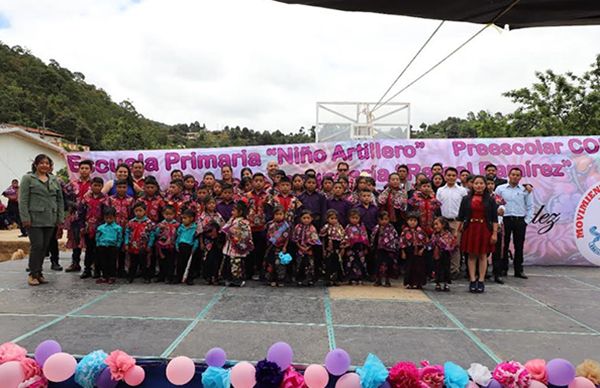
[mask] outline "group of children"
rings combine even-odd
[[[140,276],[146,284],[154,279],[158,282],[194,284],[194,279],[203,278],[206,283],[243,286],[247,279],[262,280],[272,287],[282,287],[286,282],[309,287],[322,278],[329,287],[345,282],[355,285],[371,282],[376,286],[391,287],[390,279],[404,272],[404,283],[407,288],[422,288],[431,274],[435,273],[436,290],[449,292],[450,274],[450,253],[456,249],[457,242],[445,219],[439,216],[440,203],[435,199],[431,182],[423,176],[418,179],[413,190],[407,190],[397,173],[391,173],[385,190],[377,192],[373,178],[359,176],[351,187],[349,177],[325,177],[319,186],[313,169],[291,179],[282,171],[278,171],[269,179],[262,173],[255,173],[232,185],[217,180],[209,171],[200,183],[191,175],[174,174],[166,192],[161,193],[157,180],[151,176],[145,178],[141,196],[128,196],[128,180],[116,181],[113,196],[102,193],[104,182],[100,177],[92,177],[89,189],[70,209],[66,228],[73,240],[77,240],[86,252],[81,278],[97,277],[97,283],[114,284],[116,277],[126,277],[130,283]],[[80,233],[81,238],[75,239],[74,232]]]

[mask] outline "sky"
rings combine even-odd
[[[256,129],[292,131],[315,124],[315,102],[320,101],[377,101],[440,21],[388,15],[353,13],[280,3],[269,0],[0,0],[0,40],[6,44],[23,46],[46,62],[52,59],[71,70],[83,73],[87,81],[107,91],[114,101],[130,100],[145,117],[171,124],[199,121],[212,129],[238,125]],[[433,123],[451,116],[463,117],[470,111],[508,112],[515,108],[502,92],[531,85],[535,80],[535,71],[585,72],[600,51],[600,26],[535,28],[508,31],[490,27],[454,56],[393,101],[411,103],[411,124]],[[482,27],[467,23],[447,22],[394,89],[398,90],[414,79]]]

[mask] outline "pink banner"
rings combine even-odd
[[[154,175],[162,185],[167,185],[171,171],[177,169],[201,179],[205,171],[212,171],[219,179],[221,166],[231,165],[237,177],[244,166],[263,173],[268,162],[274,159],[287,174],[301,173],[311,167],[320,175],[332,174],[340,161],[347,161],[355,177],[365,171],[376,180],[379,186],[384,186],[389,174],[400,164],[408,164],[411,177],[420,172],[430,174],[430,166],[435,162],[440,162],[445,166],[454,166],[459,170],[466,168],[474,174],[485,174],[484,168],[489,162],[498,166],[498,176],[505,178],[512,167],[519,167],[523,172],[523,182],[534,185],[535,218],[527,230],[525,253],[526,264],[559,265],[600,265],[600,232],[595,227],[600,224],[600,137],[542,137],[538,138],[455,139],[360,141],[287,145],[168,150],[122,151],[93,151],[67,154],[67,163],[70,175],[76,177],[78,161],[91,158],[95,163],[95,175],[108,179],[113,179],[116,165],[122,162],[131,163],[136,160],[144,160],[147,175]]]

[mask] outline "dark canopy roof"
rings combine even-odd
[[[301,4],[350,11],[358,11],[402,15],[443,20],[479,23],[489,23],[498,15],[512,4],[515,0],[275,0],[290,4]],[[495,24],[503,27],[506,23],[512,28],[518,28],[542,26],[583,25],[600,24],[600,0],[520,0],[513,8],[497,20]]]

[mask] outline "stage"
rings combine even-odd
[[[33,288],[26,285],[25,260],[0,263],[0,342],[14,341],[32,351],[44,339],[56,339],[67,353],[83,355],[97,349],[108,351],[121,349],[139,358],[155,359],[186,355],[201,363],[207,350],[216,346],[225,348],[230,360],[257,361],[263,359],[269,346],[276,341],[286,341],[293,347],[295,364],[323,363],[326,353],[333,347],[343,348],[351,355],[353,366],[361,365],[368,353],[377,354],[388,367],[401,360],[444,362],[450,359],[465,367],[475,361],[493,367],[498,361],[514,359],[523,362],[533,358],[565,358],[576,364],[587,358],[597,358],[600,354],[600,269],[575,267],[527,267],[528,281],[508,277],[505,285],[488,284],[485,295],[468,294],[466,281],[455,282],[450,293],[435,292],[430,284],[424,292],[403,290],[397,282],[391,289],[359,286],[299,288],[291,287],[273,289],[254,282],[241,289],[201,285],[127,284],[122,280],[115,286],[98,285],[92,280],[81,281],[77,274],[52,273],[46,261],[46,276],[50,284]],[[65,256],[61,264],[69,264]]]

